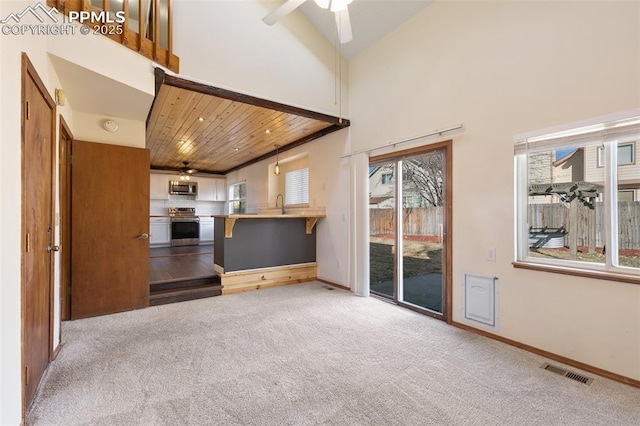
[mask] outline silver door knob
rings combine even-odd
[[[59,246],[57,245],[53,246],[49,245],[47,247],[47,252],[49,252],[49,253],[53,251],[54,252],[58,252],[59,250]]]
[[[137,238],[141,240],[145,240],[149,239],[149,236],[151,236],[147,233],[142,233],[142,234],[137,237]]]

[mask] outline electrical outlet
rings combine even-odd
[[[494,248],[488,248],[486,252],[486,260],[489,261],[495,262],[496,260],[496,249]]]

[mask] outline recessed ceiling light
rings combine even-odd
[[[271,132],[268,128],[265,132],[266,134],[270,134]]]
[[[198,117],[198,121],[203,122],[204,120],[204,118],[202,117]]]
[[[239,148],[237,147],[235,147],[235,151],[239,151]]]

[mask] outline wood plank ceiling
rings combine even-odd
[[[156,68],[156,96],[147,120],[146,145],[151,154],[151,169],[179,171],[188,161],[188,167],[204,173],[224,174],[280,153],[350,125],[349,120],[302,109],[241,94],[168,75],[161,68]]]

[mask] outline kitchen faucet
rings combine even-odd
[[[276,203],[275,207],[278,208],[278,202],[279,198],[281,201],[281,206],[283,216],[285,214],[284,201],[282,193],[278,194],[276,199]]]

